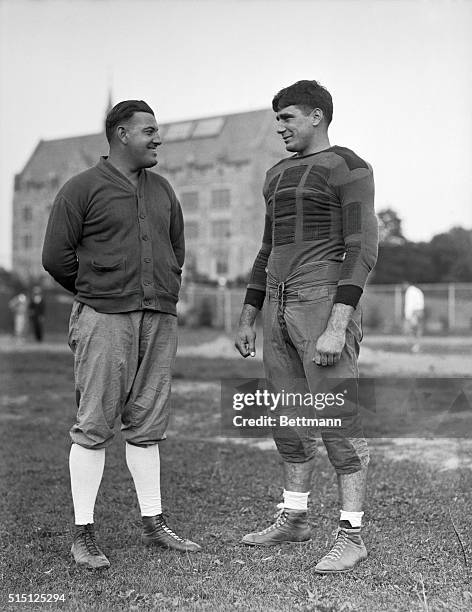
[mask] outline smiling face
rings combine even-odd
[[[278,123],[277,132],[283,138],[287,151],[299,153],[297,155],[303,155],[310,151],[317,139],[317,128],[323,117],[321,109],[315,109],[308,114],[296,105],[291,105],[279,110],[276,114],[276,118]]]
[[[126,154],[132,166],[136,169],[154,167],[157,163],[157,148],[162,142],[159,135],[158,126],[155,117],[151,113],[141,112],[136,112],[127,122],[118,128],[120,139],[126,147]]]

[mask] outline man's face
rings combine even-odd
[[[290,105],[278,111],[276,117],[278,124],[277,129],[277,133],[281,135],[284,141],[287,151],[303,154],[310,146],[315,135],[315,128],[313,124],[313,116],[311,113],[307,115],[301,109],[294,105]]]
[[[155,117],[151,113],[141,112],[136,112],[128,121],[125,125],[127,137],[127,152],[131,160],[137,169],[142,168],[149,168],[157,165],[157,148],[161,143],[157,123]]]

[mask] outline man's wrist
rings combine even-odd
[[[326,328],[326,331],[331,334],[336,335],[340,337],[344,336],[352,314],[354,310],[352,306],[340,303],[334,303],[332,309]]]
[[[257,315],[259,311],[256,307],[250,304],[244,303],[242,311],[240,317],[239,323],[239,327],[246,326],[252,327],[256,319]]]

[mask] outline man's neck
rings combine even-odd
[[[312,141],[308,147],[302,151],[297,152],[297,156],[301,157],[304,156],[313,154],[330,148],[330,143],[329,138],[327,135]]]
[[[121,156],[114,154],[110,151],[107,161],[110,163],[126,177],[133,185],[137,186],[138,182],[140,169],[135,169],[130,167],[126,160],[124,160]]]

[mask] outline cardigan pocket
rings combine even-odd
[[[114,258],[101,257],[100,259],[93,259],[90,263],[90,279],[89,279],[90,292],[93,296],[110,295],[120,294],[123,290],[125,282],[126,262],[126,257]]]

